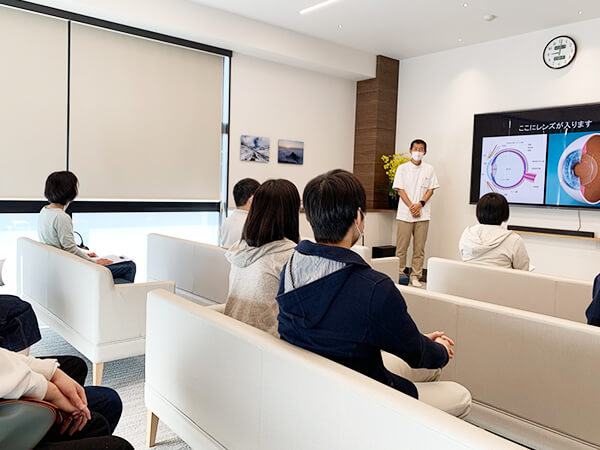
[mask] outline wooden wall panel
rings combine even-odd
[[[354,173],[363,184],[367,193],[367,209],[379,209],[388,207],[387,192],[388,181],[382,166],[381,156],[385,154],[393,154],[395,150],[395,141],[397,106],[399,64],[397,60],[378,55],[377,60],[376,78],[357,82],[357,89],[354,160]]]

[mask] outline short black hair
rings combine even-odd
[[[260,183],[254,179],[249,178],[245,178],[235,183],[233,190],[233,195],[236,206],[239,207],[244,206],[259,187]]]
[[[303,202],[307,219],[312,228],[316,241],[320,243],[336,243],[341,242],[356,218],[359,207],[366,214],[366,195],[364,187],[355,175],[344,170],[336,169],[316,177],[307,184],[303,193]]]
[[[424,140],[420,139],[416,139],[412,141],[411,144],[409,148],[412,149],[415,144],[420,144],[424,146],[424,150],[427,151],[427,144]]]
[[[300,195],[295,185],[286,179],[274,179],[265,181],[256,191],[242,233],[242,238],[249,245],[253,247],[259,247],[274,241],[286,238],[297,243],[299,242],[299,221]]]
[[[46,180],[44,194],[47,199],[50,203],[56,203],[64,206],[75,199],[78,194],[78,180],[74,173],[67,171],[58,171],[50,174]]]
[[[476,215],[480,224],[491,225],[499,225],[503,222],[507,221],[509,217],[509,206],[505,197],[501,194],[492,192],[486,194],[479,199],[476,209]]]

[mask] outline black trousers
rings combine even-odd
[[[132,446],[125,440],[111,435],[121,414],[121,405],[117,393],[108,388],[98,387],[90,387],[85,389],[88,397],[88,404],[92,416],[83,429],[72,436],[59,433],[60,425],[54,425],[35,449],[63,449],[67,450],[76,449],[96,449],[133,450]],[[81,358],[73,356],[58,356],[53,358],[58,360],[61,369],[78,383],[83,385],[87,375],[87,365]],[[95,405],[104,415],[94,410]],[[101,393],[93,398],[90,393],[96,394]],[[95,391],[87,391],[92,389]]]

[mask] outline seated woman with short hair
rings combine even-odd
[[[127,261],[116,263],[110,260],[101,258],[97,259],[97,255],[92,252],[87,252],[78,247],[75,242],[72,219],[65,211],[68,206],[78,195],[78,178],[70,171],[58,171],[49,175],[46,181],[44,194],[49,202],[40,212],[38,219],[38,234],[40,242],[66,251],[87,260],[107,267],[111,272],[115,283],[131,283],[135,280],[136,266],[133,261]]]
[[[509,206],[505,197],[497,193],[487,193],[477,202],[476,213],[479,224],[467,227],[460,238],[459,249],[463,261],[523,270],[532,270],[528,254],[523,239],[517,234],[503,227],[502,223],[507,221],[509,217]]]
[[[231,264],[228,298],[225,307],[225,314],[269,333],[275,337],[279,337],[277,330],[278,325],[277,316],[279,311],[275,298],[278,290],[281,270],[291,255],[299,240],[299,218],[300,196],[294,184],[285,179],[267,180],[255,192],[250,210],[242,232],[242,240],[233,245],[225,255]]]

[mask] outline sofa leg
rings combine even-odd
[[[156,436],[158,427],[159,419],[155,414],[153,414],[151,410],[147,410],[147,424],[146,443],[147,447],[151,447],[155,446],[156,442]]]
[[[102,380],[104,364],[103,362],[101,363],[93,363],[92,366],[92,372],[93,380],[92,384],[95,386],[99,386],[102,384]]]

